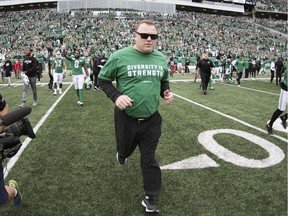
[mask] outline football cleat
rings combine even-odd
[[[273,131],[272,127],[268,124],[266,124],[267,133],[270,135],[274,132]]]
[[[282,125],[285,130],[287,127],[287,123],[285,117],[286,116],[280,116],[281,122]]]

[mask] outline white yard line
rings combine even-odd
[[[7,165],[4,171],[4,179],[6,178],[10,171],[18,160],[20,156],[31,141],[31,138],[27,137],[22,144],[21,148],[20,149],[15,156],[12,157],[7,164]],[[48,117],[52,112],[68,91],[73,85],[73,83],[71,83],[68,87],[63,93],[55,102],[45,114],[40,120],[37,124],[33,129],[34,133],[36,134],[38,130],[44,123]]]
[[[220,83],[220,79],[215,79],[219,81],[215,84],[220,84],[229,86],[237,88],[249,90],[262,93],[278,96],[279,96],[280,92],[280,88],[279,90],[279,93],[273,93],[261,90],[253,89],[254,88],[242,87],[243,86],[239,87],[237,85],[229,84],[222,82],[221,81]],[[174,80],[172,79],[168,80],[172,83],[183,82],[195,82],[191,79],[182,79]],[[257,79],[265,79],[265,80],[268,78],[259,78]],[[200,84],[199,80],[198,83]]]
[[[184,100],[188,102],[196,105],[208,110],[225,117],[237,122],[254,129],[264,133],[267,134],[267,131],[252,125],[248,123],[236,118],[229,115],[225,114],[221,112],[208,107],[204,105],[200,104],[196,102],[181,96],[177,94],[173,93],[173,95]],[[288,140],[280,136],[276,135],[270,135],[276,138],[285,142],[287,142]]]
[[[224,83],[218,82],[221,84],[226,85],[237,88],[244,89],[257,92],[268,94],[273,95],[279,96],[280,94],[280,90],[279,88],[279,93],[274,93],[261,90],[254,89],[246,87],[242,87],[244,86],[239,87],[236,85]]]

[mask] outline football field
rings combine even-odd
[[[255,80],[249,79],[242,79],[241,87],[223,82],[217,81],[213,90],[208,90],[208,94],[204,96],[199,87],[199,80],[193,83],[194,75],[175,75],[170,81],[171,90],[174,94],[174,102],[168,106],[161,100],[159,111],[163,118],[162,135],[157,149],[156,156],[162,170],[162,191],[156,202],[160,210],[158,215],[169,216],[263,216],[287,216],[287,131],[281,126],[279,118],[274,124],[274,134],[268,136],[265,125],[278,105],[280,88],[263,77]],[[141,205],[143,197],[142,178],[140,167],[140,156],[138,148],[129,158],[126,165],[121,167],[115,159],[116,154],[113,115],[113,104],[102,91],[84,90],[84,106],[78,106],[74,87],[71,83],[71,77],[66,77],[62,95],[53,96],[51,91],[47,91],[47,78],[38,83],[38,106],[32,107],[32,112],[28,117],[36,133],[36,138],[32,140],[21,135],[22,147],[18,154],[8,161],[5,176],[6,184],[11,179],[16,179],[23,195],[23,204],[16,208],[12,203],[0,208],[0,216],[110,216],[114,215],[133,216],[147,215]],[[22,90],[21,81],[14,80],[10,88],[0,84],[0,90],[10,107],[10,111],[16,110],[21,102]],[[32,93],[30,88],[28,103],[32,104]]]

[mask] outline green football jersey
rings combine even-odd
[[[86,57],[85,58],[85,63],[87,68],[91,68],[92,70],[92,67],[91,63],[92,57],[90,56]]]
[[[219,67],[220,63],[221,62],[217,59],[214,60],[214,65],[215,67]]]
[[[49,68],[51,68],[53,63],[55,59],[55,57],[51,56],[49,59],[48,64]]]
[[[62,57],[60,58],[54,58],[53,60],[55,73],[61,73],[63,72],[64,58]]]
[[[158,110],[160,99],[160,93],[161,81],[168,81],[169,74],[168,71],[166,58],[162,53],[156,50],[149,54],[140,53],[131,46],[114,52],[101,70],[98,77],[104,80],[111,81],[116,80],[117,83],[116,88],[122,95],[128,95],[133,101],[132,106],[123,110],[132,118],[149,117]]]
[[[70,58],[71,58],[72,74],[75,75],[79,75],[83,74],[83,72],[82,68],[85,63],[85,60],[84,59],[79,57],[77,60],[74,55],[71,55]]]

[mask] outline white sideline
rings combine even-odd
[[[4,179],[6,178],[10,171],[18,160],[20,156],[31,141],[31,138],[27,137],[22,144],[21,148],[20,149],[15,156],[14,156],[8,161],[7,165],[4,170]],[[44,123],[48,117],[57,105],[62,99],[67,92],[71,87],[73,84],[72,82],[68,87],[63,93],[55,102],[45,114],[40,120],[37,124],[33,129],[34,133],[36,134],[38,130]]]
[[[248,123],[236,118],[231,116],[218,111],[203,105],[191,100],[181,96],[174,93],[173,94],[173,95],[186,101],[196,105],[213,112],[230,119],[237,122],[254,129],[264,133],[267,134],[267,131],[252,125]],[[288,140],[280,136],[276,135],[272,134],[274,135],[269,135],[285,142],[287,142]]]

